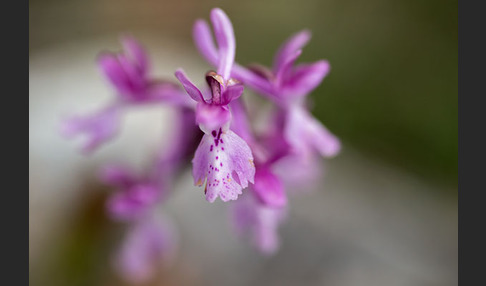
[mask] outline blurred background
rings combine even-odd
[[[233,21],[237,43],[236,60],[243,65],[258,62],[269,66],[277,48],[290,35],[304,28],[312,30],[313,37],[299,61],[308,62],[324,58],[331,62],[331,73],[310,97],[314,106],[313,112],[331,131],[342,139],[344,147],[341,155],[326,162],[326,173],[314,192],[292,198],[288,222],[281,228],[282,246],[280,252],[271,257],[264,257],[231,234],[226,207],[222,203],[208,204],[192,184],[189,172],[184,174],[175,194],[164,207],[179,229],[179,248],[173,262],[163,266],[151,285],[457,285],[457,161],[458,133],[457,108],[458,24],[457,1],[379,0],[360,1],[314,0],[267,1],[123,0],[29,0],[29,137],[29,208],[29,270],[31,285],[126,285],[111,269],[111,256],[119,244],[124,232],[124,226],[112,222],[105,217],[104,201],[111,190],[98,182],[96,172],[103,163],[117,161],[143,167],[168,127],[169,109],[153,108],[135,111],[126,116],[120,137],[89,157],[79,155],[75,143],[62,139],[57,130],[62,115],[89,111],[101,106],[114,95],[97,70],[95,59],[100,50],[121,50],[118,40],[121,33],[130,32],[144,44],[153,60],[154,74],[171,79],[176,68],[183,67],[193,79],[210,68],[198,54],[192,42],[192,25],[197,18],[208,19],[211,7],[221,7]]]

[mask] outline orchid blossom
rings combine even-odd
[[[115,137],[119,129],[120,118],[130,107],[167,104],[175,111],[171,133],[165,136],[164,148],[156,151],[147,167],[139,172],[123,164],[110,164],[100,171],[101,180],[115,189],[106,202],[107,214],[114,220],[128,224],[127,232],[115,259],[115,267],[126,279],[136,283],[146,281],[153,276],[159,264],[168,257],[175,245],[174,228],[165,223],[170,217],[160,215],[158,207],[166,203],[173,191],[175,182],[187,164],[191,163],[194,185],[203,186],[206,200],[214,203],[218,197],[230,207],[233,225],[238,235],[249,237],[254,247],[266,254],[274,254],[281,244],[278,230],[287,216],[290,200],[287,193],[296,189],[300,190],[314,183],[322,173],[316,152],[324,157],[334,157],[340,150],[340,141],[323,126],[307,109],[306,98],[322,81],[331,68],[325,59],[308,64],[294,64],[312,35],[306,29],[290,37],[277,51],[272,68],[255,65],[244,67],[235,62],[236,43],[232,23],[222,9],[216,8],[210,12],[211,28],[205,20],[196,20],[193,30],[194,41],[201,54],[215,68],[205,73],[205,88],[198,88],[181,69],[175,70],[175,76],[182,85],[150,76],[151,62],[141,44],[131,37],[122,38],[123,52],[99,54],[98,65],[115,92],[115,98],[103,108],[87,116],[75,116],[63,122],[62,133],[68,137],[86,135],[82,151],[88,153]],[[245,104],[244,87],[248,87],[271,103],[273,107],[262,129],[254,128],[255,120]]]

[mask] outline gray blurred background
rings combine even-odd
[[[184,174],[175,194],[162,209],[177,222],[180,233],[179,251],[172,264],[163,266],[153,285],[457,285],[457,88],[458,82],[457,1],[387,1],[381,0],[359,1],[205,1],[185,0],[173,1],[117,0],[86,1],[29,0],[29,50],[30,80],[29,119],[30,271],[32,285],[124,285],[110,268],[110,258],[123,236],[124,227],[105,219],[104,200],[111,190],[97,182],[96,171],[104,162],[118,161],[143,166],[160,141],[171,111],[167,109],[136,110],[125,119],[122,135],[89,158],[76,153],[76,144],[61,138],[57,132],[59,120],[65,113],[90,111],[111,99],[111,90],[101,77],[95,64],[96,55],[103,50],[119,50],[118,36],[129,31],[146,46],[154,62],[154,74],[173,79],[173,70],[182,66],[193,79],[210,68],[197,53],[191,38],[192,25],[197,18],[208,18],[210,8],[219,7],[226,11],[233,23],[237,41],[237,62],[244,64],[258,62],[269,65],[276,49],[289,35],[305,28],[313,31],[313,38],[304,51],[300,61],[328,59],[332,68],[331,73],[310,97],[314,104],[313,114],[342,139],[344,146],[341,156],[326,162],[326,173],[314,192],[291,198],[289,220],[282,228],[282,250],[273,257],[261,256],[245,243],[233,237],[224,203],[207,204],[202,198],[199,190],[192,186],[189,172]]]

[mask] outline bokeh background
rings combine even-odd
[[[193,79],[210,68],[197,53],[191,38],[192,25],[197,18],[208,18],[210,8],[219,7],[225,10],[233,22],[237,41],[236,60],[242,64],[257,62],[269,65],[276,49],[288,36],[304,28],[312,30],[313,38],[302,54],[301,61],[311,61],[323,58],[330,60],[332,71],[311,96],[314,115],[343,140],[344,148],[340,156],[326,162],[326,174],[314,192],[291,198],[289,221],[281,229],[283,243],[281,251],[273,257],[262,257],[248,245],[232,236],[224,203],[207,204],[191,184],[189,172],[184,175],[177,192],[164,208],[174,219],[179,229],[179,249],[172,263],[161,268],[160,274],[148,285],[457,285],[457,223],[458,71],[458,24],[457,1],[379,0],[360,1],[314,0],[267,1],[123,0],[29,0],[29,134],[30,280],[32,285],[125,285],[112,270],[110,258],[120,241],[125,227],[105,219],[104,200],[111,190],[97,182],[96,171],[104,162],[121,161],[142,167],[166,130],[170,109],[136,110],[127,117],[120,137],[88,158],[77,153],[75,144],[60,137],[57,131],[59,120],[65,114],[92,110],[107,101],[113,94],[96,69],[95,58],[101,50],[120,50],[118,39],[123,32],[130,32],[146,46],[153,60],[156,75],[172,78],[175,68],[184,67]]]

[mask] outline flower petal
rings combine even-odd
[[[198,103],[196,107],[196,120],[197,124],[199,124],[201,129],[205,132],[209,132],[212,130],[217,129],[229,122],[231,118],[231,114],[226,106],[214,105],[206,104],[202,103]]]
[[[122,44],[124,48],[124,51],[133,64],[135,64],[140,74],[144,74],[148,71],[149,65],[147,54],[142,46],[134,37],[130,36],[124,36],[122,39]]]
[[[286,208],[277,208],[261,205],[254,197],[249,194],[246,194],[236,202],[232,204],[232,218],[235,231],[240,236],[249,236],[254,247],[255,247],[264,254],[271,255],[277,251],[280,245],[280,239],[278,233],[278,229],[281,223],[285,220],[287,211]]]
[[[226,88],[223,93],[222,96],[222,100],[221,104],[226,105],[237,99],[242,95],[244,88],[243,84],[239,83],[234,84],[226,86]]]
[[[281,178],[283,183],[288,191],[294,193],[303,193],[305,192],[321,190],[323,187],[318,187],[323,177],[325,170],[321,160],[318,156],[305,157],[300,154],[292,154],[294,155],[287,156],[275,163],[273,167],[274,172]]]
[[[208,24],[203,20],[197,20],[194,25],[193,30],[193,38],[196,45],[199,51],[203,56],[211,65],[216,66],[218,65],[218,51],[215,45],[214,46],[214,41]]]
[[[174,106],[183,107],[195,108],[195,102],[188,97],[187,96],[185,90],[181,89],[180,86],[168,81],[157,81],[151,83],[148,88],[147,97],[150,102],[160,102],[169,104]]]
[[[135,183],[136,177],[132,170],[124,166],[120,165],[108,165],[103,167],[99,173],[99,176],[102,182],[109,185],[114,186],[121,188],[127,188]]]
[[[210,16],[214,29],[216,40],[218,44],[219,52],[219,60],[217,72],[218,74],[222,75],[225,80],[229,80],[232,66],[234,62],[236,46],[235,41],[234,33],[232,24],[225,12],[218,8],[214,8],[211,12]]]
[[[123,67],[119,61],[117,55],[110,53],[103,53],[98,56],[97,61],[98,65],[102,72],[105,76],[112,84],[120,94],[127,94],[131,93],[131,89],[129,85],[129,80],[127,75]]]
[[[231,130],[235,132],[240,137],[251,145],[254,139],[251,130],[249,122],[247,116],[245,108],[241,99],[237,99],[233,101],[229,105],[233,119],[231,122],[231,127],[230,125]]]
[[[128,94],[121,94],[127,96],[136,100],[143,100],[146,96],[145,92],[145,88],[147,84],[147,80],[144,74],[142,74],[136,64],[134,64],[126,55],[120,54],[118,56],[118,60],[127,77],[127,81],[126,84],[129,90]]]
[[[169,259],[175,246],[174,230],[171,224],[167,221],[154,218],[141,221],[132,226],[124,240],[114,262],[114,266],[121,276],[132,283],[138,284],[146,282],[155,274],[160,263]]]
[[[182,69],[178,69],[175,73],[175,75],[177,78],[181,83],[186,91],[190,96],[193,99],[198,102],[205,102],[203,95],[199,89],[191,82]]]
[[[309,155],[311,151],[311,148],[315,148],[322,156],[328,157],[332,157],[338,154],[340,150],[340,140],[332,134],[317,120],[310,115],[303,107],[296,106],[290,108],[285,131],[285,137],[288,142],[296,151],[305,155]]]
[[[291,36],[279,49],[274,59],[273,71],[276,75],[283,66],[286,62],[288,58],[292,56],[296,51],[302,49],[307,43],[311,37],[311,33],[307,30],[303,30]]]
[[[89,153],[93,151],[101,145],[115,136],[119,128],[119,105],[113,105],[100,111],[90,115],[84,116],[74,116],[63,121],[61,125],[61,133],[68,138],[74,137],[76,135],[86,135],[86,140],[82,147],[82,151],[85,153]]]
[[[267,166],[258,166],[256,170],[255,178],[255,182],[252,187],[257,197],[264,205],[274,207],[284,207],[287,203],[287,197],[284,191],[283,185],[279,178],[274,174],[271,171]]]
[[[132,186],[128,189],[120,190],[107,201],[107,210],[111,217],[118,220],[131,220],[142,217],[145,214],[147,214],[158,200],[161,191],[154,185],[149,183],[139,183]]]
[[[274,89],[270,81],[266,78],[262,76],[258,73],[237,64],[234,64],[232,71],[232,76],[246,85],[260,94],[271,98],[275,95]]]
[[[302,50],[298,50],[291,54],[288,54],[288,57],[284,59],[282,65],[275,76],[275,85],[279,88],[291,72],[292,68],[293,65],[302,52]]]
[[[238,195],[242,193],[242,189],[247,187],[249,182],[254,182],[255,170],[252,153],[247,143],[230,130],[223,132],[220,128],[218,131],[214,130],[209,134],[204,135],[193,159],[193,176],[196,185],[202,185],[206,180],[206,189],[205,187],[206,199],[210,202],[214,202],[218,195],[223,201],[236,200]]]
[[[319,85],[330,70],[330,66],[327,60],[322,60],[311,64],[307,64],[299,65],[289,77],[283,82],[282,91],[282,95],[290,97],[301,96],[305,96],[313,90]]]

